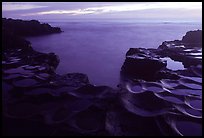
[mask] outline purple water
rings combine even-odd
[[[49,21],[48,23],[53,26],[57,26],[61,28],[64,32],[62,33],[36,37],[32,37],[26,38],[31,42],[34,49],[38,51],[47,53],[52,52],[56,53],[60,58],[60,63],[56,71],[57,73],[62,74],[77,72],[83,73],[87,74],[91,83],[97,85],[107,85],[115,88],[120,81],[120,70],[123,63],[125,59],[125,55],[129,48],[137,47],[152,48],[156,48],[164,41],[179,39],[183,38],[182,37],[187,31],[192,30],[202,29],[202,24],[192,23],[146,23],[127,21],[123,22],[117,21],[73,21]]]

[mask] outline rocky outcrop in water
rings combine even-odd
[[[202,47],[202,30],[198,30],[194,31],[191,31],[187,32],[185,36],[183,37],[181,41],[183,42],[186,47]]]
[[[27,21],[10,19],[2,18],[2,48],[3,50],[7,49],[20,48],[30,50],[32,49],[30,42],[24,39],[23,37],[26,36],[33,36],[44,35],[49,34],[58,33],[62,32],[60,28],[56,27],[52,27],[48,24],[42,24],[38,21],[34,20]]]
[[[122,71],[127,75],[134,77],[134,76],[139,79],[151,80],[155,80],[155,76],[158,71],[165,67],[166,67],[166,62],[163,61],[158,58],[158,56],[157,56],[149,50],[141,48],[137,48],[137,49],[130,48],[126,55],[126,59],[122,67]]]
[[[121,100],[125,109],[134,114],[142,118],[145,117],[155,123],[163,135],[202,135],[202,50],[200,47],[200,40],[194,41],[193,46],[189,45],[193,43],[188,41],[184,43],[185,39],[190,39],[191,33],[194,40],[195,35],[200,34],[199,30],[194,32],[188,32],[186,36],[181,40],[169,41],[164,42],[156,49],[132,48],[127,52],[125,61],[121,69],[121,81],[120,88],[124,91],[121,95]],[[164,58],[169,58],[175,61],[180,61],[184,65],[184,69],[174,70],[168,68],[168,61],[165,61]],[[142,66],[140,61],[144,62]],[[152,64],[152,60],[154,60],[154,64]],[[151,75],[147,75],[149,71]],[[161,67],[161,63],[163,63]]]
[[[198,31],[191,31],[187,32],[185,36],[181,39],[183,40],[166,41],[162,43],[163,44],[159,46],[156,52],[158,54],[162,57],[169,57],[173,60],[182,62],[184,66],[185,67],[187,68],[193,65],[195,66],[201,64],[202,64],[202,31],[200,30],[196,30]]]
[[[9,32],[19,36],[32,36],[43,35],[47,34],[58,33],[62,32],[60,28],[58,27],[51,27],[49,24],[45,23],[40,23],[39,21],[35,20],[28,20],[28,21],[16,19],[10,19],[2,18],[2,30],[5,32]]]

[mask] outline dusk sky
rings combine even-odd
[[[149,20],[175,21],[189,21],[202,22],[202,2],[2,2],[2,16],[8,18],[31,19],[87,19],[91,18],[92,19],[102,19],[106,18],[111,19],[124,19]]]

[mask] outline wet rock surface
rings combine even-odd
[[[138,77],[136,78],[140,79],[151,80],[155,80],[155,77],[154,77],[157,72],[163,68],[166,67],[166,62],[163,61],[158,58],[158,56],[151,52],[152,51],[147,49],[141,48],[135,48],[137,49],[130,48],[126,55],[126,59],[122,67],[122,70],[126,75]]]
[[[18,46],[4,46],[2,58],[2,76],[3,130],[3,135],[24,136],[28,135],[39,136],[68,136],[72,135],[77,136],[82,136],[86,135],[91,136],[144,136],[148,135],[152,136],[173,135],[201,135],[202,121],[202,59],[193,57],[194,60],[199,60],[198,64],[187,67],[183,70],[177,70],[173,71],[167,68],[167,63],[160,58],[166,56],[164,51],[171,48],[163,46],[157,49],[130,49],[127,53],[126,57],[128,58],[123,65],[121,73],[121,83],[118,89],[113,89],[106,86],[95,86],[89,83],[88,76],[80,73],[70,73],[63,75],[59,75],[54,72],[59,62],[59,58],[53,53],[45,54],[33,50],[29,43],[22,47],[20,42]],[[188,52],[189,48],[183,48],[180,52]],[[149,70],[142,72],[144,68]],[[169,43],[173,45],[174,42],[166,42]],[[200,49],[194,48],[196,52]],[[189,128],[194,131],[188,131]],[[178,45],[181,45],[179,40]],[[177,51],[177,46],[174,50]]]
[[[187,41],[186,39],[191,39],[189,35],[193,34],[192,39],[195,39],[195,36],[200,35],[200,31],[189,32],[184,36],[183,40],[168,41],[164,42],[156,49],[132,48],[128,51],[126,55],[126,59],[121,69],[121,82],[120,87],[123,92],[121,96],[121,99],[123,107],[130,112],[138,116],[145,117],[149,119],[155,120],[158,128],[159,128],[162,135],[176,135],[189,136],[202,135],[202,65],[202,49],[200,46],[200,40],[194,41],[193,46],[190,46],[191,40]],[[185,67],[182,69],[168,69],[168,62],[161,67],[159,63],[164,62],[164,57],[172,59],[172,60],[181,62]],[[142,59],[146,59],[147,66],[142,66],[137,61]],[[154,72],[154,74],[146,76],[140,74],[144,74],[147,72]],[[152,59],[156,60],[157,64],[151,65]],[[192,132],[188,130],[195,130]],[[187,42],[189,44],[186,46]]]
[[[17,52],[19,50],[13,50],[13,53],[7,51],[5,59],[2,63],[2,71],[3,79],[2,77],[3,93],[3,105],[4,135],[108,135],[108,133],[105,129],[106,112],[113,101],[117,92],[111,88],[104,86],[94,86],[89,83],[88,77],[84,74],[78,73],[74,73],[62,75],[55,74],[55,68],[54,63],[58,61],[57,56],[53,61],[53,54],[39,54],[39,56],[45,58],[38,58],[35,52],[35,57],[29,52],[29,58]],[[24,52],[22,50],[18,52]]]

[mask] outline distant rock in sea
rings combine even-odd
[[[5,31],[8,32],[21,36],[33,36],[49,34],[54,33],[58,33],[62,32],[60,28],[58,27],[51,27],[49,24],[45,23],[40,23],[39,21],[35,20],[27,20],[27,21],[16,19],[10,19],[2,18],[2,28],[3,30],[6,29]]]
[[[28,36],[34,36],[50,34],[54,33],[58,33],[62,32],[60,28],[56,27],[52,27],[48,24],[41,24],[39,21],[35,20],[25,21],[17,19],[10,19],[2,18],[2,47],[3,49],[16,48],[30,49],[32,49],[30,45],[31,45],[31,43],[23,38],[23,37]]]

